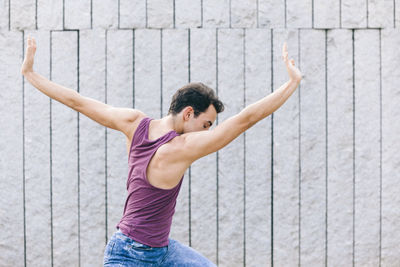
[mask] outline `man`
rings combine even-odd
[[[294,65],[294,59],[289,60],[286,43],[283,44],[282,55],[290,79],[276,91],[243,109],[240,113],[225,120],[212,130],[208,131],[216,119],[217,114],[225,108],[212,89],[201,83],[190,83],[178,90],[173,97],[168,115],[158,120],[150,119],[140,110],[125,108],[117,108],[83,96],[74,90],[59,85],[32,71],[36,46],[35,39],[28,36],[26,53],[21,72],[32,85],[48,96],[83,114],[102,125],[122,132],[126,136],[129,159],[129,172],[127,184],[128,196],[125,203],[124,214],[117,226],[117,230],[109,241],[104,252],[104,266],[111,266],[162,266],[216,266],[193,249],[169,238],[169,234],[176,201],[185,171],[195,160],[221,149],[259,121],[267,117],[280,107],[293,93],[302,79],[301,72]]]

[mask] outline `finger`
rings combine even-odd
[[[286,62],[288,61],[288,57],[287,44],[285,41],[283,46],[282,53],[283,53],[282,56],[283,60]]]
[[[28,45],[31,47],[36,48],[36,42],[34,38],[32,37],[31,37],[28,42]]]
[[[294,66],[295,64],[295,63],[294,59],[291,59],[290,61]]]

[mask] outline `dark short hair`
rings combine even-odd
[[[177,92],[173,95],[168,114],[172,114],[175,115],[182,111],[185,107],[190,106],[194,109],[194,116],[197,117],[201,113],[206,111],[208,107],[212,104],[218,114],[224,110],[224,106],[222,102],[218,98],[215,93],[213,89],[200,82],[192,82],[188,84],[177,90]]]

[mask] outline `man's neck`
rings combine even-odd
[[[177,116],[174,116],[170,114],[158,120],[157,121],[157,128],[158,126],[160,130],[161,128],[163,132],[165,132],[173,130],[180,134],[184,133],[183,132],[182,126],[179,122]]]

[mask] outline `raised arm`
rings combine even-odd
[[[272,93],[258,101],[246,107],[239,113],[229,118],[221,123],[216,127],[213,130],[189,133],[183,135],[184,139],[184,153],[188,160],[192,162],[208,154],[215,152],[228,144],[236,138],[242,133],[251,127],[259,121],[267,117],[279,108],[293,93],[298,86],[302,78],[302,75],[299,69],[294,66],[294,59],[289,60],[286,43],[284,43],[282,51],[282,57],[287,69],[289,76],[289,80]]]
[[[138,118],[144,116],[144,114],[137,110],[129,108],[118,108],[101,102],[91,98],[80,95],[78,92],[69,88],[62,86],[51,81],[39,74],[33,71],[34,55],[36,51],[36,44],[35,39],[28,36],[25,58],[21,70],[21,74],[36,88],[51,98],[83,114],[93,120],[106,127],[114,129],[122,132],[129,138],[132,134],[132,122]]]

